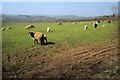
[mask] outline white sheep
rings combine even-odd
[[[4,31],[5,29],[6,28],[2,27],[1,31]]]
[[[87,30],[88,29],[88,25],[85,25],[84,30]]]
[[[11,26],[6,29],[12,29]]]
[[[30,24],[31,25],[28,25],[24,28],[27,29],[34,28],[34,26]]]
[[[93,25],[94,28],[97,28],[98,24],[97,26],[97,22],[94,22]]]
[[[50,32],[50,27],[47,27],[47,32]]]
[[[42,34],[44,33],[38,32],[32,32],[32,31],[28,33],[30,37],[34,40],[34,44],[33,44],[34,46],[36,41],[38,45],[38,42],[40,42],[42,46],[44,43],[44,41],[45,39],[47,44],[47,39],[46,35]]]
[[[26,26],[25,29],[30,29],[30,26]]]

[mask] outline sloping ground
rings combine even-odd
[[[55,54],[50,56],[44,54],[42,55],[31,55],[26,58],[21,58],[21,55],[13,56],[10,61],[6,64],[2,65],[4,66],[3,71],[4,69],[3,76],[3,77],[12,78],[18,77],[19,78],[117,78],[118,76],[119,69],[118,68],[118,55],[120,55],[120,52],[118,52],[119,45],[114,42],[106,42],[102,44],[96,44],[88,45],[70,49],[66,49],[62,51],[59,50],[53,53]],[[36,47],[31,48],[33,49],[27,49],[27,53],[32,52],[31,50],[33,50],[39,52],[39,49]],[[11,64],[12,62],[12,66]]]

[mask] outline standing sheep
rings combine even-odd
[[[11,26],[6,29],[12,29]]]
[[[44,33],[38,32],[32,32],[32,31],[28,33],[30,37],[34,40],[34,44],[33,44],[34,46],[36,41],[38,45],[38,42],[40,42],[42,46],[44,43],[44,41],[45,39],[47,44],[47,39],[46,35],[42,34]]]
[[[50,32],[50,27],[47,27],[47,32]]]
[[[30,29],[30,26],[26,26],[25,29]]]
[[[6,28],[2,27],[1,31],[4,31],[5,29]]]
[[[34,28],[34,26],[32,25],[29,26],[32,28]]]
[[[32,25],[28,25],[24,28],[27,29],[34,28],[34,26]]]
[[[97,28],[97,23],[95,21],[93,24],[94,29],[95,28]]]
[[[88,29],[88,25],[85,25],[84,30],[87,30]]]

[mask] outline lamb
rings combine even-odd
[[[47,27],[47,32],[50,32],[50,27]]]
[[[5,29],[6,28],[2,27],[1,31],[4,31]]]
[[[33,32],[31,31],[28,33],[29,35],[34,41],[33,45],[35,45],[35,42],[38,44],[39,41],[42,46],[44,44],[44,40],[45,40],[47,44],[47,39],[46,35],[42,34],[44,33],[38,32]]]
[[[88,25],[85,25],[84,30],[87,30],[88,29]]]

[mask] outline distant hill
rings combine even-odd
[[[80,19],[84,17],[74,16],[76,15],[71,15],[57,16],[51,16],[53,17],[47,16],[37,16],[23,15],[19,15],[15,16],[11,15],[2,15],[2,22],[30,22],[37,21],[41,22],[52,21],[56,21],[60,19],[72,19],[70,20]]]
[[[83,17],[74,15],[70,15],[56,16],[38,16],[24,15],[15,15],[17,16],[13,15],[0,15],[0,23],[1,21],[4,22],[48,22],[53,21],[51,22],[56,21],[71,21],[80,20],[78,21],[83,20],[97,20],[102,19],[100,20],[104,19],[108,19],[112,18],[112,15],[99,16],[95,17]]]
[[[47,21],[53,21],[57,19],[52,17],[46,16],[37,16],[23,15],[14,16],[10,15],[2,15],[2,21],[5,22],[29,22],[38,21],[42,22]]]
[[[72,20],[76,19],[80,19],[85,17],[82,17],[74,15],[65,15],[63,16],[55,16],[55,18],[60,19],[74,19]]]

